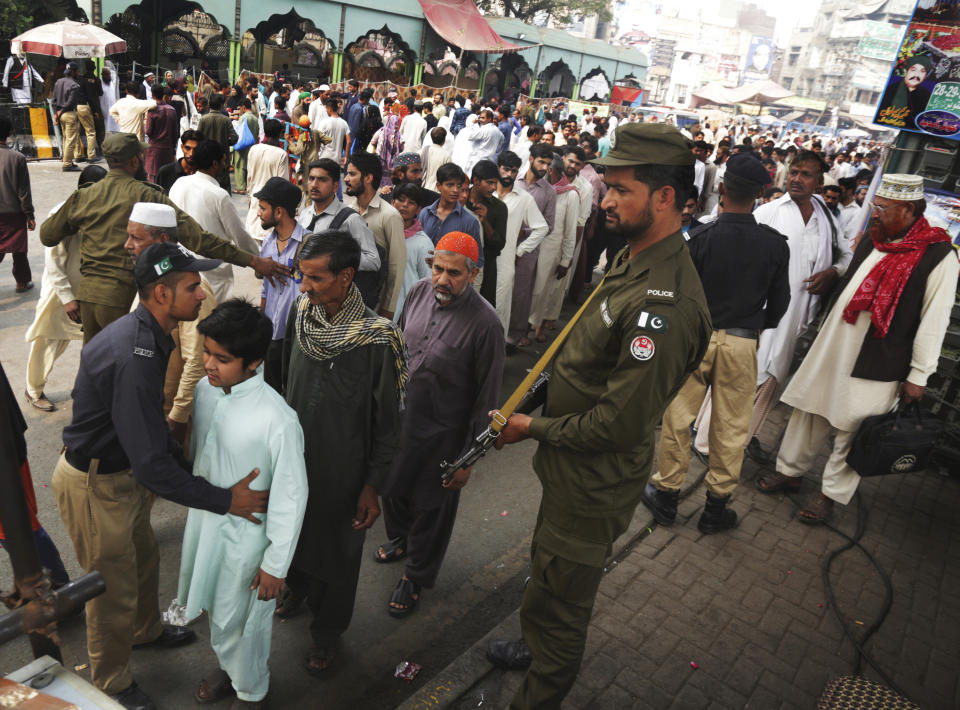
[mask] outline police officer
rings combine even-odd
[[[723,210],[716,221],[690,229],[688,246],[706,294],[714,329],[705,358],[668,407],[663,419],[658,457],[658,470],[644,490],[643,501],[660,524],[671,525],[676,517],[679,491],[684,482],[691,457],[689,428],[698,414],[708,386],[712,387],[712,414],[709,427],[709,470],[706,476],[707,501],[697,526],[703,534],[717,533],[736,526],[737,513],[725,507],[739,480],[743,456],[756,391],[758,334],[763,329],[776,327],[789,305],[789,248],[785,237],[770,227],[758,224],[751,213],[756,199],[760,197],[770,179],[768,171],[752,153],[739,153],[728,160],[724,179],[719,187]]]
[[[253,513],[266,511],[267,492],[249,489],[256,470],[230,489],[221,489],[190,473],[191,466],[169,433],[162,409],[165,372],[173,343],[170,332],[178,322],[197,318],[203,297],[199,273],[219,266],[220,260],[198,260],[177,244],[166,242],[150,246],[138,257],[134,272],[141,302],[135,311],[113,322],[82,350],[80,367],[73,392],[73,419],[63,432],[64,447],[52,480],[60,513],[84,572],[99,570],[106,583],[106,592],[86,604],[88,649],[93,683],[128,709],[150,710],[155,706],[134,682],[129,663],[131,649],[143,646],[169,647],[192,641],[195,635],[190,629],[161,625],[159,601],[159,554],[149,517],[151,493],[190,507],[241,516],[259,524]]]
[[[96,185],[74,192],[57,212],[44,222],[40,231],[40,240],[46,246],[54,246],[71,234],[83,233],[80,245],[82,278],[76,294],[80,305],[85,345],[106,325],[129,312],[136,290],[129,257],[125,249],[127,219],[135,202],[158,202],[176,207],[157,186],[145,182],[144,161],[144,146],[134,134],[116,133],[105,138],[102,148],[109,170],[107,176]],[[187,214],[177,209],[179,239],[188,248],[195,252],[241,266],[250,266],[260,275],[268,278],[290,274],[290,268],[241,250],[230,241],[205,231]]]
[[[681,232],[681,211],[694,181],[692,145],[676,128],[659,124],[630,123],[617,127],[608,156],[590,161],[607,167],[604,177],[608,190],[602,202],[607,228],[627,239],[627,246],[618,256],[556,358],[543,416],[512,415],[498,440],[498,447],[532,437],[540,442],[533,465],[544,489],[532,544],[532,573],[520,607],[523,641],[491,641],[487,657],[502,668],[530,668],[510,708],[557,708],[574,682],[580,666],[595,597],[613,542],[627,529],[652,466],[656,427],[668,403],[702,359],[712,330],[704,294]]]

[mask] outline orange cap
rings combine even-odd
[[[454,231],[443,236],[435,246],[435,251],[449,251],[464,255],[476,264],[479,259],[479,246],[476,239],[467,233],[458,231]]]

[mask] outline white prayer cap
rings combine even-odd
[[[155,78],[155,73],[151,71],[149,71],[144,74],[144,78],[146,79],[148,77],[154,76]]]
[[[160,203],[142,202],[138,202],[133,207],[129,217],[129,221],[149,226],[161,228],[177,227],[176,211],[172,206]]]
[[[323,91],[328,91],[332,88],[327,84],[323,84],[318,87],[318,90]]]
[[[884,174],[881,179],[881,183],[876,192],[876,196],[899,201],[914,201],[924,199],[923,188],[924,184],[922,176],[906,174]]]

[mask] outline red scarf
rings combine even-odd
[[[569,179],[567,175],[563,174],[562,176],[553,186],[557,194],[563,194],[571,190],[576,190],[579,195],[579,191],[573,183]]]
[[[911,274],[931,244],[950,241],[948,234],[940,227],[931,227],[925,217],[919,217],[902,241],[895,243],[874,241],[874,248],[887,253],[873,268],[858,288],[843,312],[844,321],[852,324],[856,322],[860,311],[871,310],[871,321],[875,328],[874,338],[882,338],[887,335],[902,292]]]

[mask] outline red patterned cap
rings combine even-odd
[[[445,234],[435,246],[435,251],[447,251],[461,254],[472,260],[476,264],[479,260],[479,246],[476,239],[466,233],[458,231]]]

